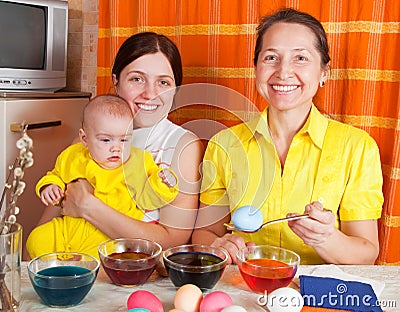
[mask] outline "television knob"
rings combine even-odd
[[[25,80],[13,80],[13,84],[16,85],[26,85],[27,83],[27,81]]]

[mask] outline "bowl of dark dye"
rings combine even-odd
[[[270,293],[276,289],[288,286],[292,281],[297,271],[300,261],[300,257],[294,252],[283,248],[266,245],[261,245],[257,246],[248,246],[241,249],[237,252],[237,257],[238,267],[242,277],[247,285],[254,291],[261,293]]]
[[[220,279],[225,269],[229,257],[226,251],[222,248],[209,246],[192,244],[193,245],[184,245],[170,248],[164,251],[163,256],[163,261],[167,272],[170,279],[175,286],[179,287],[185,284],[193,284],[204,290],[207,289],[212,289]]]
[[[99,245],[98,251],[103,268],[113,283],[120,286],[127,287],[131,287],[144,284],[152,274],[160,257],[163,248],[157,243],[149,240],[136,238],[120,238],[118,239],[111,239]]]
[[[59,252],[43,255],[32,259],[28,264],[28,272],[30,280],[34,289],[44,304],[53,307],[63,308],[77,305],[86,297],[93,285],[96,279],[100,263],[97,259],[89,255],[82,253]]]

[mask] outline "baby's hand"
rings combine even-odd
[[[59,204],[64,195],[63,190],[58,186],[54,184],[51,184],[47,186],[41,191],[41,201],[47,206],[50,204],[56,205]]]
[[[162,180],[162,182],[166,184],[166,185],[170,187],[174,187],[177,183],[177,181],[176,177],[172,174],[170,170],[163,170],[159,172],[159,176]]]

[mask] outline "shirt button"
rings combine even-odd
[[[319,197],[318,200],[319,203],[323,204],[324,202],[324,198],[323,197]]]
[[[331,182],[329,181],[331,180],[330,177],[326,176],[322,178],[322,181],[325,183]]]
[[[232,174],[232,178],[234,179],[238,176],[237,175],[234,171]]]

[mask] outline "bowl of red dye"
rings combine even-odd
[[[169,277],[173,284],[177,287],[187,284],[193,284],[204,290],[213,288],[220,279],[225,269],[229,257],[226,251],[221,248],[195,244],[183,245],[170,248],[164,251],[163,256],[163,261]]]
[[[295,276],[300,262],[300,257],[294,252],[283,248],[266,245],[262,245],[258,246],[248,246],[241,249],[237,252],[237,257],[238,267],[242,277],[249,288],[256,292],[265,293],[265,292],[270,293],[276,289],[288,286]]]
[[[158,243],[149,240],[136,238],[120,238],[106,241],[99,245],[98,250],[101,263],[104,270],[113,283],[120,286],[129,287],[144,284],[152,274],[155,268],[161,254],[162,248]]]

